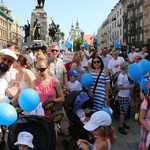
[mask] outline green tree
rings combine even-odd
[[[87,42],[80,37],[76,39],[73,41],[74,52],[75,51],[80,51],[80,46],[83,42]]]

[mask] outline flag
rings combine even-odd
[[[14,21],[15,26],[18,26],[18,17],[16,17],[15,22]]]
[[[32,36],[34,36],[36,30],[37,24],[36,24],[33,29],[32,32]]]
[[[95,32],[94,32],[91,39],[90,46],[94,46],[95,36]]]
[[[66,47],[67,40],[68,41],[70,41],[72,35],[69,35],[69,36],[63,44],[62,47]]]

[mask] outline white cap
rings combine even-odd
[[[30,147],[30,148],[34,148],[34,146],[32,142],[33,140],[33,135],[31,133],[27,132],[20,132],[18,136],[18,140],[15,144],[14,142],[14,145],[26,145]]]
[[[6,48],[7,49],[1,49],[0,51],[0,55],[6,55],[11,57],[15,59],[16,61],[18,59],[17,55],[11,50]]]
[[[96,129],[100,126],[110,126],[112,122],[112,120],[110,116],[107,112],[103,111],[98,111],[94,113],[93,113],[90,119],[84,126],[84,128],[88,131],[92,131]]]

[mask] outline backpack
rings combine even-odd
[[[135,120],[137,120],[139,125],[141,126],[140,119],[139,121],[140,116],[140,112],[141,104],[138,109],[138,113],[135,114]],[[147,110],[148,112],[148,108],[150,107],[150,101],[147,97],[146,99],[147,103]]]

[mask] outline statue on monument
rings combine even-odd
[[[53,41],[57,41],[56,40],[60,32],[59,25],[56,25],[52,19],[50,18],[52,22],[49,26],[49,36],[51,36],[53,40]]]
[[[30,34],[30,25],[28,19],[27,22],[29,24],[25,24],[23,28],[23,29],[25,32],[25,37],[24,38],[25,42],[27,42],[27,38]]]
[[[39,22],[37,18],[36,19],[34,22],[33,26],[32,35],[34,40],[40,40],[40,31],[42,26],[40,22]]]
[[[37,7],[39,7],[44,8],[45,0],[37,0]]]

